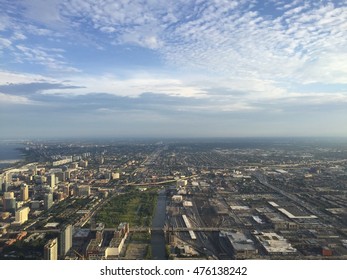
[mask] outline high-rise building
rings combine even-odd
[[[37,175],[37,165],[33,165],[33,167],[32,165],[30,169],[33,176]]]
[[[1,174],[0,175],[0,192],[2,191],[3,193],[7,192],[8,189],[12,182],[12,174],[9,172]]]
[[[3,191],[3,186],[5,182],[4,175],[2,174],[0,174],[0,191]]]
[[[63,192],[66,197],[69,197],[70,195],[70,189],[68,185],[67,185],[63,187]]]
[[[57,179],[58,177],[59,182],[64,182],[66,179],[65,172],[59,172],[55,174],[56,176]]]
[[[19,224],[21,224],[27,221],[28,219],[28,215],[30,211],[29,207],[22,207],[18,209],[15,213],[15,222]]]
[[[51,193],[46,193],[44,196],[44,209],[46,210],[50,209],[53,204],[53,194]]]
[[[58,242],[57,238],[53,239],[52,239],[47,242],[44,247],[44,259],[47,260],[57,260],[58,258]]]
[[[11,184],[12,182],[12,173],[11,172],[7,172],[6,174],[5,172],[5,179],[6,183]]]
[[[2,191],[3,193],[7,192],[9,187],[9,183],[8,183],[5,181],[2,185]]]
[[[48,183],[50,187],[52,190],[53,191],[55,187],[55,183],[56,181],[54,172],[53,174],[48,175],[47,180],[48,178]]]
[[[22,201],[27,201],[29,198],[29,190],[28,186],[24,184],[24,185],[21,186],[20,191],[20,196]]]
[[[59,256],[62,258],[67,254],[72,246],[72,237],[73,229],[72,225],[68,224],[62,228],[59,237]]]
[[[16,209],[16,201],[14,197],[14,193],[12,192],[5,192],[3,196],[3,210],[6,211],[14,213]]]
[[[69,180],[71,176],[71,170],[67,169],[69,170],[67,170],[64,172],[65,178],[65,180]]]

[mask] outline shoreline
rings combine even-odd
[[[0,164],[12,164],[16,163],[20,161],[22,161],[22,159],[7,159],[3,160],[0,160]]]
[[[25,165],[26,159],[26,155],[24,147],[17,146],[11,149],[14,150],[19,153],[11,158],[5,159],[0,159],[0,171],[2,172],[15,166],[20,163],[24,163]],[[1,147],[3,147],[2,145]]]

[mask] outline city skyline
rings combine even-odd
[[[16,1],[0,0],[2,8],[0,15],[0,123],[2,138],[49,137],[246,137],[330,136],[346,137],[345,124],[347,120],[347,5],[341,1],[272,1],[156,1],[74,1],[53,0]]]
[[[255,139],[222,141],[118,141],[28,141],[21,150],[25,155],[22,161],[0,170],[0,260],[38,260],[49,259],[72,260],[197,260],[246,260],[250,259],[283,260],[347,260],[347,213],[346,205],[347,141],[318,141],[314,139],[289,139],[280,141],[276,139],[264,141]]]

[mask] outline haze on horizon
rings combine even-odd
[[[347,137],[347,2],[340,0],[263,0],[215,0],[211,1],[195,0],[142,1],[138,0],[97,1],[89,0],[33,0],[29,1],[0,0],[0,120],[1,138],[70,137],[272,137],[302,136]]]

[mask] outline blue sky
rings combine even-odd
[[[1,138],[104,136],[119,137],[140,137],[144,136],[165,137],[302,136],[347,136],[347,0],[300,0],[209,0],[147,0],[0,0],[0,120]]]

